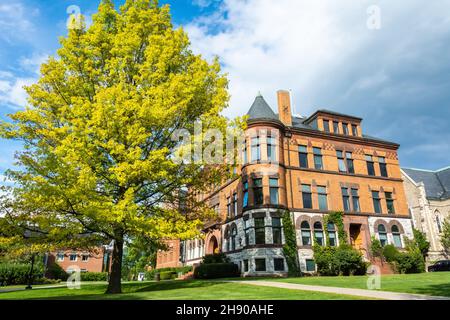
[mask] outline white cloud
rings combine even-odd
[[[48,60],[48,54],[41,54],[35,53],[28,57],[22,57],[19,61],[19,63],[21,67],[24,71],[27,71],[35,74],[38,75],[40,74],[40,68],[41,64]]]
[[[13,73],[9,71],[4,71],[0,70],[0,106],[15,109],[22,109],[27,103],[27,94],[23,86],[28,86],[36,82],[40,72],[40,65],[48,59],[48,55],[35,53],[30,56],[18,58],[18,64],[20,69]],[[21,74],[27,74],[30,76],[18,76],[19,72]]]
[[[192,4],[199,7],[204,8],[209,7],[212,3],[220,1],[218,0],[192,0]]]
[[[36,78],[15,78],[17,79],[0,80],[0,105],[5,105],[10,108],[17,109],[22,109],[27,103],[27,94],[23,87],[28,86],[36,82]]]
[[[329,108],[345,105],[359,94],[364,93],[366,97],[388,92],[400,94],[406,84],[395,77],[401,67],[433,70],[441,66],[427,57],[433,47],[438,47],[439,42],[449,38],[450,20],[447,16],[450,6],[450,0],[445,0],[423,6],[423,1],[411,0],[408,4],[385,0],[373,1],[364,0],[356,2],[351,0],[336,1],[330,0],[313,1],[307,0],[223,0],[222,11],[198,19],[185,27],[190,37],[194,50],[210,59],[217,54],[230,78],[231,108],[225,113],[230,116],[242,115],[247,111],[259,89],[271,105],[276,109],[276,89],[292,89],[298,114],[310,114],[320,103]],[[381,10],[381,30],[371,30],[367,29],[368,8],[375,3]],[[420,86],[413,91],[420,92]]]
[[[28,37],[30,32],[34,30],[33,24],[30,19],[39,15],[39,9],[31,9],[26,7],[22,4],[18,2],[13,3],[6,3],[0,4],[0,39],[10,43],[14,41],[19,38],[24,38]]]

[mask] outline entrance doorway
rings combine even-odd
[[[363,243],[363,235],[361,231],[361,224],[350,224],[350,229],[349,229],[351,245],[356,249],[360,250],[361,252],[364,248]]]
[[[212,236],[209,241],[208,247],[207,254],[212,254],[219,253],[219,250],[217,238],[214,236]]]

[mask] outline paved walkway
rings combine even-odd
[[[229,281],[249,285],[264,286],[288,289],[329,293],[342,294],[363,297],[376,299],[393,300],[450,300],[450,297],[433,296],[414,294],[392,292],[384,291],[372,290],[349,288],[332,287],[308,285],[290,283],[269,281],[257,281]]]

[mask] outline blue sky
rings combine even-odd
[[[450,0],[435,1],[428,3],[418,0],[403,1],[365,0],[356,1],[348,0],[335,1],[329,0],[165,0],[160,3],[170,3],[175,24],[183,26],[190,36],[193,49],[208,59],[218,55],[225,71],[229,74],[231,99],[227,116],[244,115],[260,90],[271,106],[276,110],[276,90],[291,89],[296,113],[307,116],[320,107],[363,117],[364,133],[401,143],[400,160],[402,166],[429,169],[436,169],[450,165],[450,13]],[[83,14],[88,16],[95,12],[99,1],[87,0],[19,0],[15,2],[0,0],[0,117],[6,120],[6,115],[22,108],[26,103],[26,97],[21,87],[37,79],[39,65],[59,47],[58,37],[66,34],[67,8],[72,5],[78,6]],[[19,146],[9,141],[0,141],[0,174],[12,165],[14,151]],[[367,22],[376,17],[379,29],[369,28]],[[374,16],[373,4],[378,11]]]

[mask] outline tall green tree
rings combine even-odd
[[[450,255],[450,217],[447,217],[444,221],[443,225],[443,229],[441,235],[441,242],[444,249],[445,254],[448,256]]]
[[[156,0],[128,0],[117,11],[111,0],[103,0],[90,26],[74,23],[67,36],[60,39],[61,46],[56,55],[41,66],[41,77],[37,83],[26,88],[29,97],[26,109],[10,115],[12,121],[2,123],[0,129],[2,138],[20,140],[23,144],[23,150],[16,153],[17,169],[8,171],[7,175],[15,184],[8,190],[12,205],[8,214],[12,221],[20,221],[22,225],[37,225],[49,243],[63,244],[69,240],[71,246],[87,246],[91,239],[93,244],[114,242],[108,293],[121,293],[121,273],[124,241],[135,236],[143,236],[149,239],[190,238],[197,236],[203,220],[213,213],[193,195],[219,182],[230,169],[220,165],[207,168],[201,161],[178,163],[173,157],[179,143],[170,139],[177,128],[194,132],[194,124],[201,121],[204,131],[211,127],[226,131],[228,120],[219,114],[228,105],[227,78],[221,73],[218,61],[209,63],[190,50],[188,37],[182,29],[173,29],[168,6],[159,6]]]
[[[425,260],[428,254],[430,247],[430,242],[428,241],[427,240],[425,233],[424,233],[419,230],[414,228],[413,230],[414,240],[415,243],[418,249],[421,253],[424,259]]]

